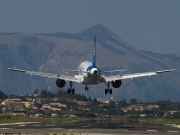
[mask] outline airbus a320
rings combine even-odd
[[[63,88],[68,80],[70,87],[67,91],[69,95],[70,93],[74,94],[75,92],[75,88],[74,90],[73,85],[75,82],[78,83],[85,84],[85,91],[88,90],[89,90],[88,85],[95,85],[100,83],[104,83],[107,85],[107,89],[105,89],[105,94],[109,93],[112,94],[112,90],[110,87],[110,82],[113,88],[118,88],[121,86],[122,82],[122,80],[126,79],[130,79],[140,77],[156,75],[159,73],[171,72],[172,71],[176,69],[173,69],[165,70],[148,72],[129,74],[120,75],[118,74],[116,75],[106,76],[106,73],[117,73],[124,70],[103,71],[96,65],[96,37],[95,35],[94,42],[94,50],[93,55],[92,62],[86,61],[82,62],[79,66],[77,70],[65,69],[64,70],[68,71],[72,71],[78,73],[78,74],[73,76],[69,76],[57,74],[53,74],[49,73],[39,72],[24,70],[13,68],[8,68],[9,70],[16,71],[24,73],[31,75],[41,76],[51,78],[55,78],[57,79],[56,82],[57,87]]]

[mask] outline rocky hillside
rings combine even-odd
[[[96,25],[92,27],[76,34],[61,33],[43,34],[8,33],[0,33],[0,89],[4,91],[7,94],[23,94],[32,93],[36,89],[47,89],[54,92],[58,90],[55,84],[55,79],[51,79],[33,76],[32,78],[28,75],[7,70],[8,67],[13,67],[30,70],[54,73],[71,74],[67,72],[62,72],[62,68],[76,69],[81,62],[87,60],[91,61],[93,49],[93,39],[96,34],[97,38],[97,63],[100,68],[104,70],[123,69],[127,69],[126,73],[131,73],[176,68],[176,71],[171,73],[161,74],[157,76],[147,77],[130,80],[124,80],[121,88],[117,89],[113,89],[113,95],[104,95],[105,84],[95,85],[97,86],[90,86],[90,91],[84,91],[84,85],[79,84],[75,84],[76,89],[76,93],[81,93],[87,96],[96,97],[110,98],[111,96],[118,100],[125,99],[136,98],[140,101],[148,101],[169,99],[180,100],[180,72],[178,69],[180,66],[180,54],[163,54],[150,52],[139,50],[132,46],[108,29],[101,25]],[[67,84],[64,90],[65,90],[70,86]]]

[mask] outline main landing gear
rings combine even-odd
[[[72,88],[72,87],[74,83],[75,82],[70,81],[70,88],[68,90],[68,94],[72,93],[73,95],[75,91],[76,90]]]
[[[88,85],[86,83],[85,92],[87,90],[88,92],[89,88],[86,86]]]
[[[108,81],[106,84],[108,88],[108,89],[105,89],[105,93],[106,95],[109,91],[110,94],[112,94],[112,89],[109,89],[109,84],[110,85]]]

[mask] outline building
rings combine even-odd
[[[127,106],[120,109],[124,112],[125,112],[133,110],[134,109],[130,106]]]
[[[150,104],[146,106],[146,109],[149,110],[154,110],[159,109],[159,105],[156,105]]]

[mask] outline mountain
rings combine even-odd
[[[180,100],[180,72],[178,69],[180,66],[180,54],[163,54],[140,50],[131,45],[102,25],[96,25],[85,30],[75,34],[63,33],[52,33],[48,34],[44,33],[39,34],[25,33],[0,33],[0,89],[4,91],[7,94],[26,94],[31,93],[36,89],[47,89],[50,91],[56,92],[58,89],[55,84],[55,79],[51,79],[35,76],[31,77],[28,75],[7,70],[8,67],[14,67],[28,70],[65,74],[67,75],[71,73],[61,71],[63,68],[76,69],[81,62],[87,60],[91,61],[93,50],[93,41],[95,34],[97,37],[97,65],[103,70],[126,69],[128,71],[121,73],[131,73],[151,71],[166,69],[177,68],[174,72],[162,74],[156,76],[124,80],[121,88],[113,89],[113,95],[105,95],[104,92],[106,85],[102,84],[91,86],[89,91],[84,91],[84,85],[78,84],[75,83],[76,93],[81,93],[88,97],[91,96],[92,98],[97,97],[107,98],[114,97],[116,100],[136,98],[141,101],[168,100],[166,99]],[[70,86],[67,82],[64,91]]]

